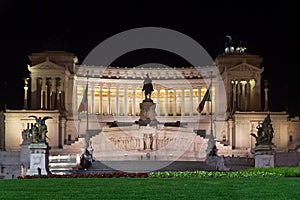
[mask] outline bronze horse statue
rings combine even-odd
[[[145,99],[151,99],[151,95],[154,90],[153,88],[152,81],[149,77],[148,73],[147,76],[145,80],[144,79],[144,84],[142,90],[143,91],[145,91]]]

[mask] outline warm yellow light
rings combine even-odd
[[[252,89],[255,85],[255,80],[253,79],[252,78],[249,82],[251,86]]]

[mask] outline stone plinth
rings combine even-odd
[[[138,122],[140,126],[145,126],[149,124],[151,126],[155,126],[159,123],[158,122],[155,117],[156,117],[156,111],[155,113],[156,104],[152,101],[154,100],[149,99],[145,99],[141,104],[140,102],[140,110],[141,110],[140,114],[140,118]]]
[[[273,145],[257,145],[254,150],[255,152],[255,168],[270,168],[274,167],[275,148],[275,146]]]
[[[30,166],[30,150],[29,148],[30,144],[23,144],[21,145],[20,158],[20,162],[25,168],[29,168]]]
[[[29,176],[36,175],[47,175],[49,172],[49,165],[48,167],[49,161],[49,146],[44,143],[33,143],[29,145],[30,153],[30,167],[28,171],[27,170],[27,175],[31,175]]]
[[[216,170],[221,171],[230,171],[230,168],[226,167],[225,164],[224,157],[222,156],[207,156],[206,160],[206,164],[211,165],[209,166],[214,166]]]

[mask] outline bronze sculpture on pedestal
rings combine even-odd
[[[252,136],[256,138],[256,146],[259,145],[273,145],[272,141],[273,137],[273,135],[274,131],[271,122],[270,115],[269,113],[262,123],[259,123],[257,127],[257,135],[256,135],[253,133],[249,134]]]
[[[150,99],[151,99],[151,95],[154,90],[153,88],[152,81],[149,77],[149,74],[145,75],[147,76],[144,81],[142,91],[145,91],[145,100]]]

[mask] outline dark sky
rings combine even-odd
[[[265,70],[262,78],[268,80],[269,86],[270,111],[283,111],[287,109],[290,115],[300,115],[298,80],[300,80],[298,58],[299,54],[300,36],[298,29],[299,23],[299,12],[294,5],[277,5],[247,4],[238,5],[232,1],[224,1],[220,3],[212,2],[210,6],[187,2],[179,4],[174,2],[169,4],[155,3],[155,1],[133,1],[108,3],[104,1],[95,1],[97,4],[86,1],[25,1],[5,0],[0,2],[0,17],[1,33],[0,42],[1,46],[0,53],[1,59],[0,63],[2,71],[1,76],[1,85],[0,102],[3,106],[6,88],[7,109],[20,109],[23,105],[23,77],[30,77],[26,66],[30,63],[27,56],[32,53],[48,50],[64,50],[69,51],[77,55],[81,63],[91,50],[104,40],[123,31],[140,27],[163,27],[178,31],[194,39],[206,49],[213,59],[224,51],[225,36],[230,35],[236,41],[241,41],[245,43],[249,53],[261,55],[264,59],[262,64]],[[117,65],[135,65],[152,62],[159,62],[172,65],[185,65],[184,61],[173,55],[164,54],[159,51],[136,51],[122,57],[113,63]]]

